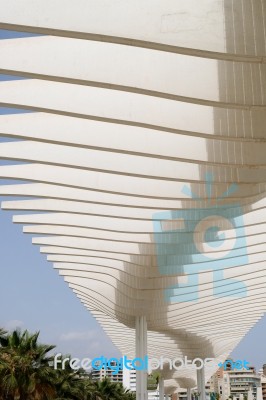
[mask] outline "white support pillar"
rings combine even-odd
[[[262,387],[263,386],[257,386],[256,391],[257,389],[257,400],[263,400]]]
[[[159,380],[159,400],[164,400],[164,381],[163,377],[160,377]]]
[[[187,400],[191,400],[191,388],[187,388]]]
[[[201,393],[200,394],[200,397],[199,395],[198,400],[201,400],[201,395],[202,391],[201,387],[201,383],[200,370],[195,371],[197,372],[197,392]]]
[[[136,339],[136,357],[144,361],[144,358],[147,354],[147,324],[145,316],[137,316],[136,319],[135,331]],[[148,396],[147,395],[147,371],[143,370],[136,370],[136,400],[147,400]]]
[[[250,386],[248,392],[247,400],[253,400],[253,396],[252,389]]]
[[[204,367],[200,370],[201,372],[201,385],[202,391],[201,400],[206,400],[205,382],[205,367],[203,366]]]
[[[199,399],[200,400],[206,400],[205,387],[205,372],[204,365],[202,368],[197,370],[197,384],[198,392],[200,392]]]

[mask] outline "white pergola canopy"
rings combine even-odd
[[[34,212],[14,216],[14,222],[23,224],[25,233],[34,234],[33,243],[38,245],[80,299],[95,317],[122,353],[133,358],[135,350],[135,318],[146,315],[148,327],[148,353],[150,357],[212,357],[223,361],[266,310],[265,231],[266,223],[265,202],[266,132],[266,4],[259,0],[242,1],[228,0],[125,0],[76,0],[10,0],[1,5],[0,28],[45,34],[41,36],[0,41],[0,73],[19,76],[28,79],[0,82],[0,105],[32,112],[0,116],[0,135],[14,140],[0,143],[0,158],[17,162],[0,168],[0,178],[22,180],[21,184],[1,185],[0,196],[14,196],[14,200],[1,203],[3,209]],[[197,254],[191,252],[191,227],[202,209],[210,209],[217,204],[218,221],[225,234],[224,246],[225,256],[216,249],[205,251],[211,261],[202,266]],[[155,230],[156,221],[171,219],[195,209],[180,245]],[[196,371],[185,369],[176,371],[165,368],[163,372],[166,393],[172,393],[182,387],[196,386]],[[242,211],[238,225],[232,228],[220,221],[219,210],[225,208],[236,217],[234,207],[238,204]],[[198,299],[185,301],[180,290],[187,282],[188,296],[198,294]],[[239,186],[222,199],[217,201],[233,183]],[[232,278],[243,283],[237,290],[232,283]],[[206,379],[211,376],[215,368],[206,370]],[[164,294],[173,286],[171,296],[167,299]],[[214,282],[213,271],[221,272]],[[240,239],[230,254],[235,238]],[[214,283],[220,294],[215,296]],[[178,235],[179,227],[171,229]]]

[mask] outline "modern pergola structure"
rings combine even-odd
[[[0,28],[43,35],[0,41],[0,72],[28,79],[0,82],[0,105],[31,112],[0,116],[0,135],[14,140],[0,144],[0,157],[17,162],[0,168],[0,178],[22,180],[21,184],[1,185],[0,196],[15,196],[14,201],[2,202],[2,209],[33,211],[14,216],[14,222],[24,224],[24,232],[37,235],[33,240],[93,315],[123,354],[156,357],[213,357],[222,362],[266,310],[265,232],[266,100],[266,2],[261,0],[10,0],[0,2]],[[203,400],[204,382],[216,371],[214,367],[199,372],[189,369],[171,370],[165,366],[161,374],[165,393],[170,394],[181,388],[191,389],[197,384]],[[224,233],[216,239],[217,248],[208,246],[207,233],[212,237],[211,226],[207,224],[209,213]],[[138,372],[137,399],[146,399],[146,374]],[[237,221],[237,225],[228,225],[225,216]],[[205,264],[198,256],[209,258]],[[189,222],[181,221],[182,212]],[[207,210],[203,216],[199,210]]]

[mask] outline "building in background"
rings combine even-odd
[[[125,387],[131,391],[136,392],[136,370],[134,369],[130,370],[128,369],[124,369],[123,374],[123,384]]]
[[[250,367],[249,370],[243,369],[239,370],[233,369],[230,371],[224,371],[223,378],[222,399],[227,400],[231,395],[234,400],[241,400],[242,398],[251,400],[251,393],[253,399],[257,400],[257,392],[261,386],[261,377],[256,372],[255,367]]]
[[[107,368],[103,367],[100,369],[93,369],[91,375],[93,381],[102,380],[105,378],[109,378],[113,382],[118,382],[122,384],[126,388],[133,392],[136,392],[136,369],[128,369],[124,368],[123,370],[119,370],[117,374],[114,374],[112,368]],[[159,393],[158,389],[153,391],[148,391],[148,400],[155,400],[159,399]],[[117,363],[115,361],[111,362],[111,366],[116,367]]]
[[[223,400],[266,400],[266,364],[263,365],[263,369],[259,370],[257,374],[254,367],[249,367],[249,370],[243,369],[232,369],[231,365],[229,362],[224,371],[224,368],[219,368],[211,377],[205,386],[206,396],[207,400],[211,398],[211,393],[214,393],[216,398]],[[125,387],[132,391],[136,392],[136,370],[124,370],[123,379],[123,383]],[[172,400],[188,400],[187,391],[185,388],[181,388],[179,391],[171,396]],[[148,400],[155,400],[159,398],[159,394],[158,391],[150,391],[148,394]],[[196,397],[194,395],[197,391],[197,386],[191,390],[192,398]]]
[[[229,362],[225,370],[222,368],[218,369],[216,373],[213,374],[205,386],[205,398],[209,399],[214,398],[221,400],[266,400],[266,363],[261,370],[257,374],[254,367],[249,367],[249,370],[245,369],[232,369]],[[187,389],[180,389],[177,398],[180,400],[192,400],[187,397]],[[196,387],[191,391],[192,395],[198,391]]]
[[[206,398],[211,399],[212,392],[220,400],[266,400],[266,364],[256,373],[255,367],[249,367],[249,370],[245,369],[232,369],[229,362],[226,370],[219,368],[206,383],[205,388]],[[119,370],[117,374],[113,373],[113,369],[109,367],[107,368],[103,367],[100,369],[93,369],[91,375],[93,380],[101,380],[108,377],[113,382],[118,382],[131,391],[136,392],[136,369],[129,369]],[[187,390],[181,388],[179,391],[171,396],[172,400],[191,400],[193,399],[188,399]],[[159,390],[154,390],[152,391],[148,391],[148,400],[159,400]],[[197,386],[191,390],[192,398],[195,398],[195,393],[197,393]],[[117,363],[115,361],[111,362],[111,367],[116,367]]]
[[[128,389],[133,392],[136,392],[136,370],[134,369],[130,370],[128,369],[124,369],[123,374],[123,385]],[[149,390],[148,393],[148,400],[158,400],[159,398],[159,390],[155,389],[157,390]]]
[[[104,378],[108,378],[113,382],[118,382],[122,384],[123,384],[123,370],[120,369],[117,374],[112,373],[114,372],[112,368],[108,367],[107,368],[103,367],[100,369],[92,369],[92,374],[91,372],[92,380],[96,381],[97,380],[103,380]],[[118,365],[117,364],[114,360],[112,363],[111,361],[111,366],[115,367]]]
[[[219,368],[214,375],[210,378],[209,382],[210,384],[209,389],[209,393],[215,393],[219,394],[220,398],[222,395],[224,379],[224,368]],[[231,364],[229,363],[226,367],[226,371],[230,371],[231,369]]]
[[[257,374],[254,367],[249,367],[249,369],[237,369],[232,368],[229,362],[225,370],[221,367],[210,379],[206,385],[206,393],[209,394],[213,393],[222,400],[226,400],[230,399],[237,400],[266,400],[266,364]]]
[[[263,400],[266,400],[266,364],[264,364],[262,369],[259,370],[259,373],[261,377],[261,381],[262,395]]]

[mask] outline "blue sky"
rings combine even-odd
[[[12,224],[12,213],[5,211],[0,211],[0,302],[1,306],[0,313],[0,326],[10,329],[17,327],[26,328],[32,331],[41,330],[41,340],[46,343],[57,345],[57,351],[64,353],[69,353],[77,357],[95,357],[102,354],[109,357],[119,355],[118,351],[112,344],[99,325],[68,287],[64,281],[46,260],[45,256],[40,254],[38,246],[31,245],[31,236],[23,234],[21,225]],[[257,367],[261,367],[266,361],[266,346],[265,342],[266,316],[249,332],[232,354],[233,359],[245,359]],[[30,36],[26,34],[22,34],[0,30],[0,39]],[[0,114],[7,113],[22,112],[18,110],[11,110],[0,108]],[[0,75],[0,80],[13,79],[15,78]],[[9,183],[0,179],[0,184]],[[0,161],[0,165],[6,164],[6,161]],[[7,140],[0,137],[0,141]]]

